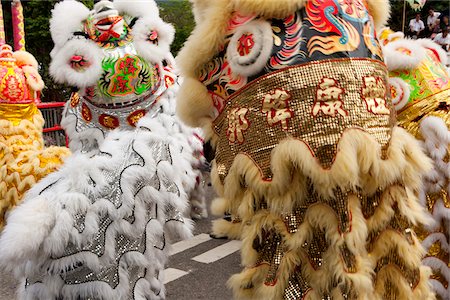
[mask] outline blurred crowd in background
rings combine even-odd
[[[436,42],[437,44],[441,45],[444,50],[449,51],[450,47],[450,38],[449,31],[450,29],[449,16],[450,15],[435,11],[433,8],[429,8],[425,22],[423,21],[420,13],[417,13],[414,18],[410,20],[409,25],[408,31],[407,35],[413,39],[422,38],[429,38]]]

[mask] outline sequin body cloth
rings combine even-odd
[[[372,19],[363,1],[312,1],[306,2],[304,7],[282,19],[242,13],[238,4],[229,13],[226,35],[211,60],[197,71],[197,79],[207,87],[213,106],[211,125],[215,134],[216,150],[215,163],[212,173],[221,200],[234,221],[228,226],[238,226],[243,241],[242,252],[243,272],[232,276],[229,282],[237,299],[414,299],[419,296],[428,299],[434,299],[428,284],[429,268],[420,265],[422,249],[412,227],[425,219],[416,197],[418,179],[422,170],[416,163],[424,157],[424,169],[428,161],[420,150],[413,153],[408,149],[418,147],[413,138],[395,125],[395,116],[389,95],[387,71]],[[184,54],[195,49],[195,33]],[[208,26],[207,20],[197,26]],[[274,44],[267,46],[270,39]]]

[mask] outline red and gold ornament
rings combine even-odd
[[[132,113],[127,117],[127,121],[131,126],[135,127],[138,121],[144,116],[145,116],[146,112],[145,110],[137,110]]]
[[[109,115],[105,114],[101,114],[99,117],[99,123],[103,126],[109,129],[114,129],[118,127],[119,127],[119,119],[116,117]]]
[[[82,108],[81,112],[82,116],[85,121],[90,122],[92,119],[92,115],[91,111],[88,106],[84,103],[82,104]]]

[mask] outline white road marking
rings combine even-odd
[[[188,272],[181,270],[173,268],[166,268],[168,269],[164,269],[163,272],[164,279],[163,283],[166,284],[177,279],[186,275],[189,274]]]
[[[172,245],[170,253],[170,255],[173,255],[194,247],[198,245],[211,239],[211,237],[207,234],[204,233],[197,235],[190,239],[181,241],[176,243]]]
[[[192,259],[198,262],[204,263],[208,264],[214,262],[223,258],[239,250],[241,246],[241,241],[234,240],[227,243],[212,249],[193,258]]]

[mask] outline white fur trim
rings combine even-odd
[[[450,142],[450,133],[444,120],[438,117],[430,116],[423,119],[420,124],[420,132],[424,140],[423,145],[427,153],[433,160],[433,169],[426,174],[422,191],[420,197],[422,205],[426,206],[426,194],[440,192],[442,188],[449,192],[450,188],[447,179],[450,175],[450,164],[445,160]],[[433,232],[442,229],[441,225],[448,226],[450,218],[450,209],[444,206],[443,199],[437,199],[432,211],[432,216],[435,222],[425,227],[428,231],[432,232],[426,237],[422,244],[427,251],[434,243],[439,242],[442,250],[450,254],[450,245],[447,236],[440,232]],[[446,263],[435,257],[428,257],[423,260],[424,265],[430,266],[434,270],[438,270],[444,277],[446,281],[450,281],[450,269]],[[430,280],[434,290],[443,299],[450,300],[450,286],[446,289],[438,280]]]
[[[400,111],[408,102],[410,95],[410,87],[403,79],[396,77],[390,77],[389,79],[389,83],[392,89],[393,88],[394,88],[397,94],[395,98],[392,98],[392,104],[393,104],[396,111]]]
[[[14,210],[12,210],[8,217],[8,230],[4,230],[1,236],[0,250],[2,260],[2,264],[7,264],[11,266],[17,265],[18,266],[22,264],[19,262],[30,256],[36,256],[40,246],[43,241],[47,236],[52,226],[52,221],[56,217],[55,212],[55,205],[48,201],[43,197],[36,197],[28,204],[21,204]],[[14,267],[6,269],[13,271]],[[27,230],[27,228],[32,228],[35,230]],[[19,231],[23,234],[16,235]],[[17,245],[17,248],[13,246],[11,245]]]
[[[179,75],[179,71],[176,67],[176,63],[175,59],[171,53],[169,52],[168,54],[167,52],[164,58],[165,59],[168,66],[168,67],[172,68],[176,68],[173,70],[175,74]],[[181,79],[178,80],[181,81]],[[180,83],[181,85],[181,82]]]
[[[432,49],[437,52],[438,56],[438,58],[443,65],[446,65],[448,61],[448,54],[441,46],[429,39],[420,39],[416,41],[421,44],[423,47]]]
[[[68,300],[91,297],[95,294],[101,298],[118,299],[130,299],[130,292],[127,267],[138,266],[147,268],[147,276],[141,279],[131,291],[142,298],[159,299],[165,295],[161,278],[155,276],[163,270],[168,254],[168,242],[175,237],[187,238],[191,236],[192,222],[186,219],[184,223],[178,221],[178,215],[172,213],[172,207],[180,212],[187,209],[186,193],[183,188],[184,175],[192,168],[187,158],[191,153],[185,129],[173,115],[173,109],[153,117],[142,117],[135,131],[112,130],[99,143],[99,149],[110,155],[75,152],[60,170],[45,178],[32,189],[23,203],[12,214],[1,238],[0,247],[10,248],[0,253],[0,259],[8,269],[15,269],[18,276],[32,278],[39,275],[41,282],[20,290],[23,299],[52,299],[59,295]],[[125,253],[116,264],[120,265],[118,286],[113,289],[106,283],[99,281],[82,283],[75,285],[65,284],[60,275],[80,261],[95,272],[115,261],[118,235],[124,235],[131,240],[146,237],[146,246],[143,252],[133,251]],[[88,251],[61,257],[65,252],[69,242],[80,247],[89,243],[98,231],[100,224],[99,219],[106,214],[112,222],[105,231],[105,253],[100,257]],[[116,172],[119,168],[124,168],[120,174],[121,193],[118,198],[105,198],[105,191],[111,184],[102,171]],[[80,233],[75,225],[77,213],[84,215],[84,230]],[[132,149],[143,161],[128,166]],[[151,180],[138,190],[137,181],[158,177],[157,185]],[[159,101],[175,102],[173,93],[169,93]],[[135,215],[133,222],[124,220],[131,214]],[[46,264],[47,273],[40,268],[42,263]],[[116,207],[113,202],[118,200],[121,205]],[[153,208],[150,220],[147,214]],[[169,189],[174,184],[176,189]],[[94,202],[87,197],[94,197]],[[158,149],[164,150],[162,155]],[[160,291],[159,298],[155,295]]]
[[[16,64],[20,66],[25,65],[30,65],[34,68],[37,69],[38,67],[38,63],[34,56],[30,53],[25,51],[15,51],[14,53],[13,51],[13,56],[16,60]]]
[[[22,69],[25,75],[28,84],[30,88],[34,91],[41,91],[44,87],[45,85],[40,75],[36,69],[34,67],[30,66],[23,66]]]
[[[404,33],[402,32],[395,32],[393,33],[388,36],[388,40],[391,41],[396,38],[401,39],[405,38],[404,37]]]
[[[449,252],[450,254],[450,246],[446,239],[446,237],[443,233],[439,232],[435,233],[433,233],[428,236],[423,240],[422,244],[426,251],[430,250],[429,249],[434,243],[439,242],[441,246],[441,247],[445,252]]]
[[[110,16],[115,16],[119,14],[117,10],[115,8],[112,2],[108,0],[102,0],[94,4],[93,10],[91,11],[91,15],[93,18],[94,23]],[[113,28],[117,26],[122,27],[124,23],[120,22],[115,25],[114,26]]]
[[[114,6],[119,12],[119,14],[126,14],[133,17],[153,17],[151,18],[159,17],[159,11],[155,1],[151,0],[113,0]]]
[[[450,268],[442,261],[433,257],[428,257],[423,260],[424,265],[426,265],[432,268],[432,269],[440,271],[440,272],[443,276],[447,282],[450,282]],[[441,298],[445,300],[449,300],[450,298],[450,284],[446,289],[439,281],[431,279],[430,281],[432,285],[434,290]]]
[[[103,54],[101,50],[95,42],[81,38],[75,38],[67,42],[59,51],[54,54],[50,67],[50,73],[55,80],[60,83],[66,83],[72,86],[76,86],[80,88],[86,87],[95,84],[100,77],[103,71],[102,66],[102,60]],[[70,64],[71,56],[78,55],[85,57],[83,58],[88,61],[90,65],[83,70],[85,71],[78,71],[72,68]]]
[[[446,154],[447,146],[450,142],[450,134],[444,121],[438,117],[432,116],[424,118],[421,122],[420,127],[421,134],[424,138],[424,144],[425,148],[429,154],[434,160],[439,159],[437,160],[443,159]]]
[[[387,44],[383,49],[384,58],[389,71],[395,70],[412,69],[418,66],[423,59],[425,58],[426,54],[425,49],[419,44],[415,41],[406,39],[397,40]],[[396,49],[404,48],[412,52],[410,55],[401,52]]]
[[[81,151],[83,144],[90,148],[94,148],[95,144],[99,145],[103,142],[104,138],[104,134],[100,129],[96,128],[89,128],[83,131],[79,132],[77,131],[78,122],[83,122],[83,120],[78,120],[79,116],[72,115],[67,113],[68,108],[70,105],[70,101],[66,103],[64,112],[63,113],[63,117],[61,121],[61,125],[64,130],[69,138],[69,146],[72,152]]]
[[[139,54],[145,59],[155,63],[159,63],[167,57],[167,53],[170,53],[170,46],[174,38],[175,30],[173,26],[164,22],[160,18],[146,17],[138,20],[133,28],[134,44]],[[154,29],[158,35],[158,44],[154,44],[148,41],[148,37]]]
[[[73,33],[80,30],[84,30],[83,25],[84,20],[88,17],[89,13],[89,9],[81,3],[77,1],[66,0],[62,2],[56,3],[54,8],[52,11],[52,17],[50,20],[50,29],[52,38],[55,44],[55,48],[62,47],[64,43],[73,36]]]
[[[273,34],[271,24],[264,20],[254,20],[238,28],[232,37],[228,46],[226,55],[232,71],[237,74],[245,76],[251,76],[261,72],[271,55],[273,45]],[[239,39],[245,34],[252,34],[253,38],[254,44],[248,55],[241,56],[238,51]]]

